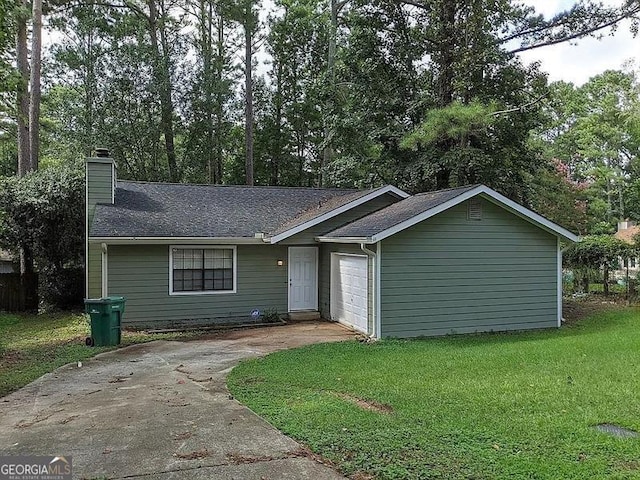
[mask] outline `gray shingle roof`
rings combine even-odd
[[[462,187],[419,194],[407,198],[326,234],[325,237],[337,238],[354,237],[360,238],[370,237],[388,229],[420,214],[436,207],[478,186],[478,185]]]
[[[370,191],[284,187],[221,186],[153,183],[118,181],[114,205],[98,204],[90,232],[91,237],[252,237],[259,232],[267,234],[282,230],[285,225],[294,226],[366,194]]]
[[[372,190],[361,190],[336,197],[333,197],[328,199],[320,205],[314,206],[294,218],[290,221],[281,226],[276,230],[272,232],[272,235],[276,235],[296,227],[304,223],[358,199],[372,192]]]

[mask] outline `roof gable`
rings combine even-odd
[[[270,243],[277,243],[312,227],[368,202],[385,194],[391,194],[402,199],[408,198],[409,194],[393,186],[389,185],[369,192],[358,192],[354,194],[337,198],[331,199],[324,205],[306,212],[300,215],[287,224],[284,225],[270,237]]]
[[[479,195],[486,199],[543,229],[572,242],[578,241],[578,237],[569,231],[538,214],[513,201],[484,185],[470,186],[415,195],[343,227],[335,230],[322,237],[318,237],[320,241],[329,241],[375,243],[436,215],[457,205],[469,199]]]

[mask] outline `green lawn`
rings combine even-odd
[[[276,353],[261,359],[246,361],[232,371],[227,382],[234,396],[286,433],[306,444],[315,452],[336,463],[344,473],[362,478],[372,475],[378,478],[521,478],[640,478],[640,438],[618,439],[593,430],[593,424],[612,423],[640,431],[640,309],[625,309],[600,313],[560,330],[506,334],[495,334],[408,341],[383,341],[369,345],[353,342],[313,346]],[[367,401],[382,410],[368,410],[358,399]]]
[[[90,348],[85,346],[84,341],[89,332],[88,322],[83,314],[40,315],[36,316],[4,314],[0,313],[0,397],[5,395],[29,383],[45,373],[49,372],[65,364],[85,359],[111,348]],[[150,335],[139,332],[125,332],[123,336],[123,345],[162,339],[191,338],[199,333]]]

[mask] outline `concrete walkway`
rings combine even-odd
[[[236,479],[334,479],[343,478],[330,468],[316,461],[298,444],[230,397],[225,384],[226,374],[242,359],[259,356],[278,350],[307,344],[350,339],[355,335],[337,324],[318,322],[308,322],[284,326],[229,332],[213,339],[187,342],[158,341],[105,353],[85,362],[83,366],[68,365],[42,377],[24,388],[0,400],[0,454],[72,455],[75,478]]]

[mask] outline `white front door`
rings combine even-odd
[[[368,264],[366,256],[333,253],[332,255],[330,295],[331,301],[331,319],[345,323],[364,333],[368,333]]]
[[[318,247],[289,247],[289,264],[288,268],[289,278],[289,311],[314,310],[318,310]]]

